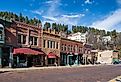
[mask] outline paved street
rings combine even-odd
[[[83,67],[77,67],[67,68],[55,69],[57,68],[52,69],[48,69],[34,70],[24,71],[6,72],[0,73],[0,82],[106,82],[120,75],[121,75],[121,65],[116,65],[114,66],[110,65],[106,66],[102,65],[103,66],[99,66]]]

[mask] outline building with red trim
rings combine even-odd
[[[61,45],[60,58],[61,65],[68,65],[81,64],[82,62],[83,48],[83,43],[81,42],[77,42],[79,41],[72,40],[65,38],[62,37],[61,40]]]
[[[42,66],[44,65],[44,61],[43,61],[45,57],[45,53],[41,50],[42,43],[41,45],[42,36],[40,35],[42,35],[41,30],[41,24],[38,24],[38,26],[28,24],[21,22],[16,21],[6,22],[6,20],[2,20],[1,23],[3,23],[5,27],[4,26],[5,30],[4,29],[5,33],[5,44],[2,48],[2,57],[1,61],[2,59],[2,65],[1,63],[2,67],[10,66],[9,67],[15,66],[17,67],[26,66]]]
[[[49,28],[47,29],[43,29],[42,41],[43,47],[42,45],[42,49],[46,54],[47,56],[45,58],[45,65],[48,66],[56,65],[60,65],[60,40],[61,40],[60,36],[60,32],[56,32],[56,31]]]

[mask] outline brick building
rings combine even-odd
[[[43,39],[42,43],[43,43],[42,49],[47,55],[45,58],[45,65],[60,65],[60,33],[55,31],[56,30],[53,30],[49,28],[45,30],[43,28],[43,32],[42,39]]]
[[[38,24],[38,26],[30,25],[22,22],[14,21],[13,21],[6,23],[6,20],[3,20],[1,23],[8,26],[5,26],[5,31],[4,29],[5,33],[4,32],[5,39],[5,43],[3,47],[2,48],[2,66],[10,66],[8,67],[17,66],[34,66],[32,65],[37,66],[35,65],[43,66],[43,60],[45,56],[44,52],[40,50],[42,49],[41,48],[42,44],[41,46],[42,41],[40,40],[42,40],[41,31],[41,25]],[[6,24],[10,23],[9,24],[9,25]]]
[[[72,40],[65,38],[61,38],[61,53],[60,51],[61,54],[60,55],[61,65],[70,65],[81,64],[82,62],[83,48],[83,43],[81,42],[77,42],[79,41]]]

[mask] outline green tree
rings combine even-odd
[[[53,29],[57,30],[57,28],[56,23],[52,23],[52,29],[55,30]]]
[[[29,21],[29,20],[27,16],[25,18],[25,23],[27,23],[28,25]]]
[[[21,12],[19,15],[19,21],[22,22],[23,22],[23,17]]]
[[[47,22],[44,24],[44,29],[46,30],[51,27],[51,24]]]

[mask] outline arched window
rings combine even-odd
[[[3,33],[1,29],[0,31],[0,40],[4,39],[3,38]]]

